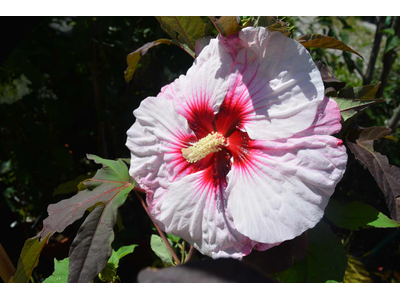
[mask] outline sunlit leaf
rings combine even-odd
[[[119,265],[119,260],[126,256],[127,255],[133,253],[134,249],[139,245],[132,244],[134,245],[124,246],[115,251],[113,249],[112,254],[108,262],[108,263],[112,263],[117,269]]]
[[[128,55],[127,58],[127,64],[128,66],[124,74],[125,80],[127,82],[131,81],[133,77],[135,71],[140,60],[141,56],[145,55],[149,49],[153,47],[158,45],[163,44],[171,45],[172,42],[168,39],[160,39],[155,41],[147,43],[133,52]]]
[[[344,43],[340,41],[335,38],[318,34],[308,34],[299,38],[298,41],[306,48],[324,48],[335,49],[350,52],[355,54],[363,58],[360,54],[348,46]]]
[[[400,223],[392,220],[371,206],[360,202],[352,202],[348,204],[344,204],[337,201],[333,199],[331,199],[325,211],[325,216],[335,225],[340,228],[344,228],[352,230],[358,230],[361,228],[371,228],[375,227],[382,228],[393,228],[400,227]]]
[[[170,252],[161,237],[157,235],[152,235],[151,238],[151,243],[150,241],[151,248],[154,252],[161,260],[164,264],[164,265],[169,266],[174,264],[174,260],[171,253]],[[168,241],[170,244],[172,247],[172,242]]]
[[[286,35],[288,37],[291,33],[288,27],[288,24],[280,20],[276,17],[270,16],[259,16],[255,17],[251,17],[246,23],[242,25],[242,29],[243,28],[250,26],[257,27],[263,27],[271,31],[278,31]]]
[[[357,100],[344,98],[330,97],[333,99],[337,102],[343,119],[343,122],[354,116],[374,104],[384,101],[383,99],[365,100]]]
[[[102,168],[98,170],[93,178],[84,182],[87,189],[70,198],[48,206],[48,212],[49,216],[43,221],[43,231],[39,234],[42,238],[50,232],[62,232],[66,227],[82,217],[86,210],[98,203],[103,203],[106,207],[106,212],[115,209],[116,214],[116,207],[121,205],[125,201],[126,197],[135,184],[130,182],[130,178],[127,167],[121,160],[106,160],[94,155],[87,155],[88,159],[94,160],[97,163],[103,164]]]
[[[168,239],[169,239],[173,242],[177,243],[179,242],[181,238],[178,236],[170,234],[167,234]]]
[[[69,259],[68,257],[64,259],[59,261],[56,259],[54,259],[54,271],[52,275],[43,281],[43,283],[66,283],[68,282],[69,264]]]
[[[293,283],[298,282],[308,282],[321,283],[329,281],[327,280],[343,281],[343,279],[347,265],[347,259],[345,250],[339,238],[333,233],[328,225],[321,221],[317,226],[312,229],[307,231],[308,241],[308,251],[305,259],[295,264],[290,268],[278,274],[278,277],[281,282],[289,282]]]
[[[111,255],[111,243],[114,238],[113,228],[117,218],[118,207],[123,204],[133,187],[133,183],[130,182],[130,178],[126,164],[120,160],[116,161],[103,159],[93,155],[88,155],[88,158],[93,160],[97,163],[103,164],[103,168],[97,171],[93,178],[84,182],[87,189],[68,199],[59,202],[55,204],[49,205],[48,210],[49,216],[43,222],[43,229],[40,235],[42,237],[50,232],[62,232],[66,227],[82,217],[86,210],[96,206],[84,222],[70,248],[70,265],[69,282],[88,282],[103,269]]]
[[[156,18],[161,25],[162,29],[168,33],[174,39],[178,33],[177,38],[180,43],[187,46],[194,53],[195,49],[196,40],[206,35],[206,23],[204,23],[200,17],[196,16],[161,16]]]
[[[116,251],[112,250],[112,254],[103,270],[100,272],[99,277],[103,282],[112,282],[119,281],[119,277],[117,275],[117,267],[118,269],[120,259],[121,259],[127,255],[133,253],[134,250],[137,245],[131,245],[127,246],[124,246],[120,248]]]
[[[33,269],[37,266],[39,261],[39,257],[45,245],[51,234],[50,231],[47,235],[42,238],[42,241],[39,241],[39,237],[31,238],[25,241],[20,257],[18,261],[17,269],[15,273],[11,278],[9,282],[12,283],[27,283],[31,276]]]
[[[275,17],[271,16],[256,16],[258,17],[254,17],[255,21],[253,26],[256,27],[265,27],[270,26],[277,23],[278,21],[279,20]]]
[[[376,181],[378,185],[384,194],[386,203],[392,219],[400,222],[400,168],[396,166],[390,165],[387,157],[373,150],[373,141],[388,135],[391,131],[391,129],[384,127],[371,127],[363,129],[353,130],[351,135],[347,139],[347,145],[356,158],[366,165],[368,169]]]
[[[211,17],[213,23],[222,34],[222,35],[227,36],[234,34],[240,30],[239,24],[236,16],[223,16],[219,18]]]
[[[115,281],[115,279],[117,275],[117,269],[113,264],[109,263],[107,263],[103,270],[99,273],[99,277],[101,281],[106,282],[110,282]]]
[[[276,23],[266,27],[266,29],[270,30],[271,31],[278,31],[282,33],[287,36],[289,36],[291,33],[289,29],[285,26],[280,23]]]

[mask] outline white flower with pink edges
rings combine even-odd
[[[147,97],[134,112],[137,121],[128,131],[127,147],[131,150],[130,174],[147,193],[147,204],[152,217],[162,230],[184,238],[203,254],[213,257],[241,257],[247,255],[254,249],[262,251],[294,238],[317,224],[321,219],[329,199],[344,173],[347,161],[346,150],[340,139],[330,136],[341,129],[339,108],[335,101],[324,96],[324,87],[320,73],[307,50],[296,41],[278,32],[271,32],[263,28],[248,27],[234,35],[213,39],[204,47],[191,68],[172,83],[164,87],[157,97]]]

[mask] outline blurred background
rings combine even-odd
[[[86,159],[86,152],[110,159],[131,157],[125,145],[126,132],[134,122],[133,112],[146,97],[157,95],[161,88],[186,72],[194,61],[187,53],[175,46],[160,45],[151,49],[142,58],[131,82],[127,84],[124,79],[127,55],[148,42],[168,37],[154,17],[57,17],[13,18],[1,17],[3,42],[1,47],[0,66],[0,240],[15,266],[25,240],[36,235],[41,229],[43,219],[47,217],[47,205],[75,195],[78,182],[92,176],[99,166]],[[283,20],[293,26],[293,38],[309,33],[316,33],[336,37],[364,56],[364,61],[352,54],[336,50],[314,49],[311,52],[315,60],[325,61],[333,70],[336,77],[351,87],[382,82],[379,96],[387,101],[374,105],[352,123],[363,127],[378,126],[390,126],[398,139],[400,123],[400,71],[398,55],[400,40],[399,17],[287,17]],[[400,282],[400,229],[371,229],[354,232],[336,228],[335,232],[341,237],[348,253],[349,265],[344,279],[348,282]],[[150,235],[154,232],[151,223],[137,199],[130,197],[120,211],[113,248],[131,244],[139,245],[133,254],[125,258],[118,270],[122,282],[135,282],[138,270],[150,266],[160,266],[160,261],[150,249]],[[389,216],[382,192],[367,169],[349,153],[348,168],[333,197],[346,201],[360,201],[369,204]],[[66,229],[64,233],[55,235],[44,249],[33,275],[33,282],[41,282],[53,272],[53,258],[62,259],[68,256],[69,246],[82,222],[77,222]],[[376,142],[375,149],[388,157],[391,164],[400,166],[400,141],[395,139]],[[210,35],[216,36],[216,31],[210,27]]]

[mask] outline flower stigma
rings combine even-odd
[[[182,154],[185,159],[190,163],[194,163],[204,158],[211,153],[215,153],[222,150],[221,146],[226,146],[226,142],[225,137],[221,134],[217,132],[211,132],[206,137],[202,138],[192,146],[186,148],[182,148]]]

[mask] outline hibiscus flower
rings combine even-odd
[[[131,150],[130,174],[147,193],[147,204],[152,217],[162,230],[180,236],[189,242],[202,253],[215,258],[229,256],[239,258],[248,254],[254,249],[265,250],[297,236],[316,225],[322,217],[328,201],[344,172],[347,160],[346,150],[341,141],[331,135],[341,130],[339,109],[335,101],[324,97],[324,88],[320,73],[307,50],[299,43],[278,32],[271,32],[263,28],[244,28],[236,35],[214,38],[201,52],[188,72],[163,88],[157,97],[147,97],[134,112],[137,121],[128,131],[127,147]]]

